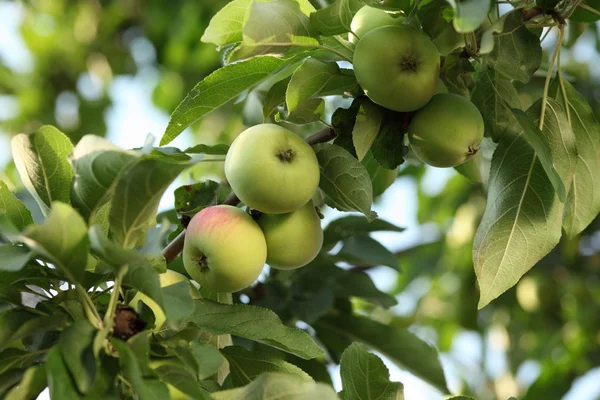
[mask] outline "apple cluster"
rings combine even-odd
[[[293,132],[274,124],[261,124],[244,130],[232,143],[225,160],[225,175],[233,191],[250,210],[258,211],[250,214],[239,208],[226,205],[207,207],[193,217],[187,227],[183,253],[184,266],[189,275],[203,287],[216,292],[234,292],[245,288],[257,279],[266,263],[273,268],[290,269],[302,267],[314,259],[322,247],[323,235],[319,216],[312,200],[319,184],[320,172],[316,155],[310,146]]]
[[[395,14],[364,5],[354,16],[351,25],[350,41],[356,44],[353,59],[354,71],[358,82],[365,93],[372,101],[390,110],[413,114],[408,129],[408,135],[411,148],[417,157],[427,164],[437,167],[454,167],[467,161],[478,151],[484,132],[483,118],[477,108],[465,97],[455,94],[450,94],[439,77],[440,69],[440,57],[436,46],[426,34],[407,24],[403,14]]]

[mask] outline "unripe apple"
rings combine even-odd
[[[369,32],[379,27],[391,25],[402,25],[405,20],[405,16],[397,13],[393,14],[377,8],[368,6],[363,6],[355,15],[352,20],[350,28],[354,34],[350,33],[348,36],[349,41],[356,44],[359,40],[361,38]]]
[[[440,63],[440,58],[437,48],[427,36],[407,26],[385,26],[373,30],[362,37],[356,46],[353,58],[354,71],[358,82],[368,97],[374,102],[386,108],[401,112],[410,112],[425,106],[434,94],[437,86]]]
[[[267,248],[264,236],[258,224],[247,214],[242,210],[236,207],[224,205],[219,205],[205,208],[194,216],[189,223],[186,232],[183,253],[184,266],[189,275],[204,288],[216,292],[234,292],[245,288],[255,281],[260,274],[266,260]]]
[[[412,150],[420,160],[432,166],[439,167],[451,167],[459,165],[467,161],[478,151],[484,132],[484,121],[477,107],[467,99],[459,95],[446,93],[441,93],[435,95],[425,107],[417,112],[408,126],[409,140]]]
[[[227,154],[225,164],[225,175],[234,192],[242,202],[252,209],[271,214],[288,213],[297,209],[310,200],[318,186],[320,177],[319,165],[315,154],[311,147],[296,134],[280,126],[273,124],[260,124],[247,129],[234,140]]]
[[[259,218],[259,224],[264,234],[267,245],[267,264],[274,268],[281,269],[292,269],[301,267],[307,264],[317,256],[323,244],[323,233],[319,217],[311,200],[302,207],[295,211],[285,214],[262,214]]]

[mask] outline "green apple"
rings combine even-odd
[[[194,216],[189,223],[186,232],[183,253],[183,263],[188,274],[203,287],[211,291],[224,293],[238,291],[247,287],[257,279],[266,261],[267,249],[265,238],[258,224],[247,214],[242,210],[236,207],[224,205],[219,205],[205,208]]]
[[[149,363],[150,368],[154,370],[158,369],[162,366],[166,366],[173,365],[181,368],[182,366],[178,359],[171,357],[172,358],[156,359],[151,359]],[[171,400],[187,400],[192,398],[186,394],[175,387],[173,385],[167,384],[169,395]]]
[[[409,140],[412,150],[420,160],[432,166],[439,167],[451,167],[459,165],[467,161],[478,151],[484,132],[484,121],[477,107],[467,99],[459,95],[446,93],[441,93],[435,95],[425,107],[417,112],[408,126]]]
[[[290,213],[284,214],[262,214],[258,221],[266,239],[267,249],[267,264],[274,268],[281,269],[292,269],[301,267],[307,264],[317,256],[323,244],[323,233],[320,221],[313,202],[309,201],[302,207]]]
[[[243,203],[253,209],[270,214],[288,213],[297,209],[310,200],[318,187],[320,176],[319,165],[315,154],[311,147],[301,138],[289,130],[274,124],[260,124],[245,130],[233,142],[227,154],[225,164],[225,175],[234,192]]]
[[[403,14],[395,13],[389,13],[380,9],[368,6],[364,6],[354,16],[351,23],[351,32],[348,37],[349,41],[352,43],[356,43],[365,35],[369,32],[379,27],[391,25],[402,25],[405,20],[405,16]]]
[[[356,46],[353,58],[354,71],[359,84],[369,98],[376,103],[391,110],[402,112],[408,112],[416,110],[426,105],[434,94],[437,86],[440,63],[439,51],[427,36],[407,26],[385,26],[373,30],[362,37]]]
[[[147,305],[152,311],[155,317],[155,326],[153,330],[161,329],[166,321],[166,315],[159,305],[146,295],[141,292],[138,292],[129,303],[132,308],[137,309],[138,302],[141,301]],[[159,274],[160,287],[167,287],[183,281],[189,281],[187,277],[184,275],[172,270],[167,270],[165,273]],[[193,284],[190,288],[190,294],[195,299],[202,298],[197,288]]]

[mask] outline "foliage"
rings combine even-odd
[[[27,131],[12,137],[13,171],[8,167],[0,184],[1,262],[0,267],[0,394],[8,399],[34,398],[48,386],[51,398],[74,398],[327,399],[404,398],[405,385],[392,379],[382,357],[448,395],[453,391],[483,399],[495,397],[483,367],[478,380],[461,371],[452,386],[440,360],[461,333],[473,331],[481,337],[494,333],[508,337],[505,354],[512,373],[528,359],[540,360],[541,374],[533,385],[512,393],[523,399],[553,398],[567,391],[573,380],[598,364],[598,242],[600,202],[600,125],[595,117],[596,105],[572,64],[559,65],[566,24],[596,21],[596,3],[565,0],[541,6],[524,0],[501,13],[496,1],[380,1],[234,0],[225,5],[214,2],[185,2],[179,7],[147,4],[142,12],[127,2],[85,3],[72,7],[65,1],[33,3],[21,29],[23,36],[40,61],[30,74],[47,85],[28,85],[0,70],[0,87],[19,100],[20,113],[2,124],[8,132]],[[189,280],[161,288],[160,276],[169,269],[184,272],[179,254],[187,220],[201,209],[233,199],[222,175],[222,160],[235,136],[243,127],[265,121],[283,124],[306,138],[317,156],[321,174],[319,190],[313,200],[326,211],[352,212],[326,224],[322,251],[308,266],[292,271],[267,270],[256,284],[236,294],[211,293]],[[433,39],[443,57],[440,77],[450,92],[470,98],[486,121],[482,154],[465,165],[455,174],[432,195],[423,174],[432,173],[410,153],[405,134],[412,115],[386,110],[365,97],[352,72],[353,45],[347,40],[353,15],[364,4],[406,14],[406,23]],[[122,149],[105,140],[102,115],[111,100],[105,90],[94,100],[81,97],[81,119],[70,124],[48,114],[61,93],[73,90],[81,74],[93,74],[107,85],[113,75],[138,71],[144,66],[123,51],[121,40],[134,47],[129,25],[142,26],[162,67],[154,101],[173,113],[157,148]],[[397,178],[416,183],[420,223],[434,223],[437,237],[393,253],[377,240],[381,231],[393,235],[411,234],[375,212],[377,200]],[[423,280],[430,287],[404,318],[393,308]],[[63,21],[53,35],[41,37],[34,17],[45,13]],[[163,193],[181,176],[189,182],[175,191],[174,208],[157,214]],[[539,27],[558,30],[558,41],[549,60],[544,58]],[[190,126],[199,143],[186,149],[166,147]],[[378,270],[395,275],[395,285],[386,293],[372,278]],[[340,364],[341,393],[334,392],[326,367]],[[203,122],[219,114],[229,122],[217,129],[201,130]],[[432,340],[418,329],[431,326],[437,334]],[[146,301],[132,301],[140,293]]]

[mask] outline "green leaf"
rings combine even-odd
[[[25,247],[11,244],[0,245],[0,260],[2,260],[2,263],[0,263],[0,270],[9,271],[18,271],[22,269],[27,263],[31,257],[32,253]]]
[[[185,369],[177,365],[169,364],[158,366],[155,371],[161,379],[163,381],[169,385],[173,386],[178,390],[184,393],[194,399],[203,400],[212,400],[212,397],[208,393],[206,389],[202,387],[200,383]],[[174,399],[175,395],[170,397]]]
[[[324,62],[313,58],[309,58],[302,63],[294,72],[288,85],[286,93],[286,102],[288,110],[291,113],[301,104],[307,100],[317,97],[333,95],[340,95],[354,91],[359,87],[351,70],[341,69],[335,62]]]
[[[89,246],[86,224],[80,215],[69,205],[58,202],[54,202],[47,220],[42,224],[29,227],[24,233],[22,239],[27,246],[36,253],[45,257],[76,281],[80,282],[83,277],[87,262]]]
[[[473,251],[473,261],[480,289],[479,309],[483,307],[515,284],[519,279],[525,273],[557,244],[561,235],[561,220],[563,208],[534,150],[522,136],[512,136],[501,140],[493,155],[490,174],[487,206],[474,240]],[[561,133],[550,130],[547,123],[542,132],[547,136],[557,136]]]
[[[320,187],[326,196],[326,200],[327,204],[341,211],[357,211],[363,213],[369,221],[373,220],[377,214],[371,211],[373,193],[372,186],[368,173],[363,165],[349,153],[341,147],[336,145],[323,143],[313,146],[319,162],[321,172]]]
[[[312,324],[322,316],[326,314],[333,305],[334,301],[334,297],[332,289],[328,287],[321,287],[320,289],[308,294],[306,293],[300,293],[295,296],[289,307],[290,311],[299,319],[309,324]]]
[[[535,72],[539,69],[542,59],[542,51],[539,38],[525,26],[520,12],[514,12],[507,17],[504,23],[503,31],[494,35],[494,49],[486,57],[490,66],[498,72],[508,78],[522,82],[527,83]]]
[[[444,393],[449,393],[444,375],[436,349],[432,347],[407,330],[382,324],[364,317],[349,315],[333,315],[322,318],[317,324],[317,336],[321,338],[320,328],[330,332],[338,343],[341,337],[350,341],[359,341],[390,358],[393,362],[436,387]]]
[[[222,9],[213,16],[208,26],[202,36],[201,41],[205,43],[212,43],[220,47],[233,43],[242,41],[242,29],[251,4],[253,0],[234,0],[225,5]]]
[[[462,95],[468,95],[474,85],[473,76],[475,69],[469,60],[459,56],[459,53],[451,53],[446,57],[443,65],[441,71],[442,76],[447,87],[453,89],[451,92],[456,92]]]
[[[4,181],[0,180],[0,214],[5,214],[6,216],[19,231],[21,231],[29,225],[34,223],[31,213],[26,207],[21,200],[18,199],[8,188],[8,187]]]
[[[336,394],[331,386],[321,383],[317,383],[301,379],[295,376],[278,373],[266,373],[261,375],[250,384],[241,388],[212,393],[213,400],[273,400],[285,398],[287,400],[339,400]]]
[[[148,229],[156,225],[156,214],[161,197],[167,188],[183,169],[190,165],[186,162],[175,162],[165,158],[147,157],[141,159],[121,174],[117,184],[111,205],[110,216],[110,229],[114,239],[126,248],[138,247],[145,242]]]
[[[417,13],[418,18],[421,23],[423,30],[431,39],[435,39],[443,35],[444,32],[450,32],[448,26],[450,26],[449,21],[443,17],[450,12],[452,18],[453,14],[452,7],[444,0],[433,0],[422,6],[420,4]],[[455,32],[453,28],[451,32]]]
[[[52,203],[56,201],[69,203],[71,195],[71,183],[74,173],[68,159],[73,150],[73,146],[69,138],[53,126],[41,126],[36,132],[29,135],[21,134],[14,136],[11,143],[13,159],[24,185],[38,203],[44,215],[48,215]]]
[[[0,331],[0,351],[4,349],[10,342],[22,339],[38,333],[57,330],[63,327],[67,322],[66,316],[61,313],[51,316],[41,316],[28,310],[14,308],[0,313],[0,325],[2,328]]]
[[[192,89],[178,106],[172,114],[166,130],[160,142],[161,146],[168,144],[178,136],[184,129],[210,112],[238,96],[243,92],[253,87],[283,65],[285,61],[275,57],[264,56],[237,63],[220,68],[205,78]]]
[[[577,7],[573,13],[569,18],[569,21],[578,22],[594,22],[600,20],[600,0],[583,0],[582,3],[597,11],[595,12],[590,11],[580,6]]]
[[[209,180],[193,184],[181,186],[175,190],[174,194],[175,198],[174,205],[177,213],[185,215],[192,216],[203,209],[207,207],[216,205],[223,201],[230,191],[216,182]]]
[[[475,398],[468,396],[453,396],[453,397],[446,399],[449,400],[476,400]],[[509,400],[511,400],[510,398]]]
[[[371,149],[372,155],[378,164],[388,170],[394,170],[404,162],[404,156],[408,153],[409,149],[404,143],[405,134],[407,130],[405,127],[406,114],[389,112],[391,111],[386,111],[385,119],[383,119],[379,133],[373,143]]]
[[[192,341],[189,345],[190,349],[189,350],[190,354],[195,358],[198,366],[197,373],[198,379],[203,380],[208,378],[216,374],[221,366],[226,360],[215,346],[197,341]]]
[[[569,237],[573,237],[583,231],[594,219],[600,211],[600,184],[597,179],[597,174],[600,169],[600,125],[596,119],[593,111],[584,99],[569,82],[563,81],[564,91],[560,88],[560,83],[556,78],[550,88],[549,94],[567,111],[567,117],[575,137],[578,153],[575,171],[571,185],[568,192],[563,219],[563,227]]]
[[[399,227],[381,219],[376,219],[372,221],[369,221],[361,216],[350,215],[331,221],[324,230],[324,240],[323,247],[326,249],[332,249],[339,241],[344,240],[357,235],[380,231],[397,232],[403,232],[404,228]]]
[[[112,337],[111,342],[119,354],[119,363],[125,378],[132,386],[140,400],[159,400],[169,398],[168,389],[165,384],[152,377],[145,377],[142,372],[134,354],[129,346],[125,342]]]
[[[457,32],[462,33],[469,33],[475,31],[483,22],[486,18],[491,6],[491,0],[446,0],[450,3],[454,10],[454,14],[453,24]]]
[[[275,83],[271,87],[267,92],[263,101],[263,121],[266,122],[273,113],[281,104],[285,102],[285,98],[288,85],[292,77],[287,77]]]
[[[272,355],[256,351],[249,351],[242,347],[238,346],[230,346],[220,350],[229,362],[231,382],[234,388],[249,384],[261,374],[273,372],[291,375],[306,381],[313,382],[312,378],[298,367]]]
[[[338,35],[349,31],[353,16],[358,11],[353,5],[357,3],[361,6],[363,5],[358,2],[354,2],[350,0],[336,0],[330,5],[318,10],[310,15],[310,21],[315,30],[319,32],[321,35],[328,36]]]
[[[404,400],[404,393],[402,383],[390,381],[388,369],[380,358],[373,354],[369,353],[364,345],[357,343],[353,343],[344,352],[341,358],[340,371],[342,382],[344,400],[357,400],[370,399],[393,400]]]
[[[504,136],[515,133],[513,125],[516,121],[514,116],[510,109],[520,107],[520,101],[517,91],[510,80],[500,75],[494,70],[487,70],[479,74],[476,87],[472,95],[471,100],[477,107],[481,113],[484,120],[486,133],[494,142],[498,142]]]
[[[373,148],[372,151],[367,154],[361,163],[364,165],[368,172],[373,186],[373,196],[375,198],[383,194],[397,179],[399,171],[399,167],[391,170],[381,166],[373,156]],[[403,157],[402,154],[407,154],[408,150],[408,147],[404,147],[397,150],[399,154],[392,155],[394,158]],[[379,141],[377,139],[373,146],[376,146]],[[385,135],[379,134],[378,139]]]
[[[92,344],[96,333],[98,332],[94,326],[87,320],[83,320],[75,322],[62,332],[59,341],[59,346],[64,361],[73,379],[76,386],[81,393],[86,393],[92,385],[95,373],[95,361],[92,348]]]
[[[28,352],[20,349],[10,347],[5,350],[0,352],[0,375],[11,369],[24,369],[34,364],[37,364],[45,356],[35,353]]]
[[[219,155],[226,155],[229,149],[229,145],[224,144],[208,145],[203,144],[199,144],[188,148],[184,150],[184,153],[198,154]]]
[[[348,109],[340,108],[336,109],[332,115],[331,120],[332,125],[337,135],[336,139],[334,141],[335,144],[343,148],[356,158],[356,153],[353,141],[352,133],[356,121],[356,117],[362,103],[368,99],[363,96],[354,99],[351,105]]]
[[[228,305],[200,299],[195,301],[195,308],[194,315],[189,319],[192,323],[214,335],[230,334],[263,343],[306,359],[314,358],[322,354],[321,350],[307,333],[299,329],[285,326],[276,314],[265,308],[239,304]]]
[[[408,14],[413,8],[413,0],[386,0],[384,3],[380,0],[361,0],[367,5],[372,7],[379,8],[390,11],[403,11]]]
[[[61,354],[59,346],[54,346],[48,353],[46,360],[46,364],[47,380],[51,399],[72,399],[76,400],[81,398],[73,383]]]
[[[288,122],[302,125],[307,124],[321,120],[323,115],[325,114],[325,105],[323,99],[316,98],[307,100],[302,103],[292,112],[287,115],[284,119]],[[278,120],[277,115],[275,120]]]
[[[352,237],[345,240],[342,249],[336,254],[336,258],[347,262],[354,265],[363,266],[375,266],[384,265],[399,271],[398,260],[395,255],[377,241],[365,234],[360,234]]]
[[[242,43],[230,53],[228,61],[236,61],[259,55],[274,54],[283,54],[292,51],[305,51],[307,47],[312,48],[319,46],[316,33],[310,24],[309,18],[303,13],[298,3],[293,0],[274,0],[267,3],[256,1],[251,4],[249,13],[242,30],[243,38]]]
[[[36,399],[39,395],[47,386],[47,373],[45,365],[38,365],[27,369],[20,383],[8,392],[4,400],[23,400]]]
[[[129,166],[139,157],[135,153],[124,151],[105,139],[94,135],[85,135],[75,147],[71,158],[75,174],[72,187],[71,198],[73,205],[88,222],[93,223],[98,217],[101,206],[108,201],[114,192],[117,179],[121,172]]]
[[[370,149],[379,134],[383,122],[385,110],[370,101],[361,103],[358,111],[352,133],[352,137],[354,146],[358,160],[361,161]]]
[[[173,327],[177,327],[188,317],[193,313],[194,307],[194,302],[189,289],[190,285],[188,281],[183,281],[162,288],[162,294],[165,312],[169,324]]]

